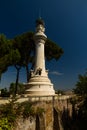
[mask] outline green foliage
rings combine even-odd
[[[22,67],[24,64],[24,66],[29,63],[32,55],[32,53],[34,49],[34,45],[33,34],[34,36],[33,32],[26,32],[28,33],[24,33],[20,35],[15,37],[13,40],[13,45],[16,50],[17,48],[20,54],[21,58],[19,62],[19,65],[21,61]]]
[[[9,55],[8,54],[10,65],[8,66],[15,65],[18,63],[21,58],[21,56],[18,50],[19,49],[11,49]]]
[[[11,130],[12,128],[11,124],[9,123],[7,117],[4,117],[0,119],[0,130]]]
[[[41,115],[45,112],[44,108],[37,107],[36,112],[36,114]]]
[[[43,108],[37,107],[35,109],[35,104],[33,104],[28,101],[26,101],[21,103],[15,102],[18,100],[15,98],[11,99],[10,99],[8,104],[7,104],[0,106],[0,130],[12,130],[13,127],[14,129],[17,120],[18,118],[23,117],[24,119],[29,117],[32,116],[39,115],[41,116],[43,112],[45,112]]]
[[[11,49],[11,45],[12,45],[10,40],[8,40],[4,34],[1,34],[0,37],[0,58],[9,53],[10,49]]]
[[[27,32],[22,34],[18,36],[17,36],[12,40],[8,40],[4,35],[0,35],[0,78],[3,72],[7,71],[8,67],[13,65],[15,66],[19,66],[18,68],[24,67],[26,68],[27,76],[27,81],[29,81],[29,63],[33,63],[32,67],[33,69],[34,63],[34,57],[35,51],[34,38],[33,40],[34,33],[32,32]],[[51,60],[54,59],[58,60],[63,53],[62,47],[61,49],[57,44],[56,44],[52,41],[48,39],[47,40],[45,46],[45,55],[47,60]],[[44,23],[42,21],[42,20],[37,21],[40,22]],[[19,78],[18,76],[18,78],[17,81]]]
[[[10,52],[12,45],[11,41],[6,38],[4,34],[1,34],[0,37],[0,78],[2,74],[2,73],[6,71],[9,65],[9,55],[8,55]]]
[[[26,118],[32,115],[33,117],[34,113],[35,115],[34,110],[31,103],[27,102],[24,102],[23,105],[23,109],[24,107],[23,112],[24,113],[22,113],[24,118]]]
[[[22,83],[18,83],[17,90],[17,94],[24,94],[25,90],[25,88],[23,84]],[[9,93],[13,95],[15,94],[15,86],[16,84],[15,83],[11,83],[9,89]]]
[[[56,90],[56,94],[57,94],[60,95],[58,94],[64,95],[64,91],[62,90]]]
[[[48,39],[47,40],[45,46],[45,55],[47,60],[52,60],[53,59],[58,60],[61,56],[63,53],[62,47],[61,49],[57,44],[52,41]]]
[[[0,110],[1,114],[1,117],[7,117],[8,121],[13,124],[16,118],[16,114],[14,101],[13,100],[11,101],[7,104],[5,105],[3,105],[3,108],[2,106]]]
[[[87,95],[87,73],[83,74],[85,75],[79,75],[78,77],[79,79],[77,83],[76,84],[76,88],[74,90],[75,95],[76,94],[83,95]]]
[[[0,117],[1,125],[0,123],[1,127],[0,125],[1,129],[2,130],[11,130],[13,128],[14,124],[14,122],[15,122],[17,117],[16,112],[16,107],[14,101],[16,100],[13,100],[9,101],[9,103],[1,106],[0,109]]]
[[[79,130],[82,130],[87,128],[87,73],[83,74],[85,75],[79,75],[78,78],[78,82],[76,84],[76,88],[73,89],[74,93],[78,95],[76,95],[76,100],[71,100],[71,102],[73,106],[77,105],[77,107],[78,113],[75,108],[74,113],[76,112],[77,114],[75,117],[77,124],[75,125],[77,125]]]
[[[1,88],[1,97],[9,97],[10,95],[9,90],[8,92],[7,88],[3,88],[2,90]]]
[[[29,79],[29,71],[28,64],[32,62],[33,53],[35,49],[33,48],[35,48],[34,43],[33,37],[34,33],[32,32],[26,32],[28,33],[24,33],[20,35],[15,37],[13,40],[13,45],[16,50],[17,48],[20,54],[20,58],[18,62],[17,61],[16,66],[23,67],[27,68],[26,69],[26,73],[27,71],[26,75],[27,73],[27,83]],[[17,67],[16,68],[17,70]]]
[[[9,89],[10,94],[14,95],[15,91],[15,83],[11,83]]]
[[[85,97],[82,103],[78,106],[79,110],[78,113],[81,115],[79,116],[83,116],[80,118],[86,118],[87,121],[87,97]]]

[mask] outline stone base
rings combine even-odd
[[[33,91],[27,90],[25,94],[32,96],[30,95],[34,96],[32,95],[39,96],[46,96],[50,95],[48,96],[55,95],[55,91]]]
[[[35,95],[40,96],[41,95],[42,96],[55,95],[55,91],[53,87],[53,85],[49,79],[48,77],[42,76],[35,76],[30,79],[29,83],[25,84],[26,90],[25,94]]]

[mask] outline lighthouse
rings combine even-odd
[[[48,70],[46,70],[45,65],[45,48],[44,50],[46,39],[47,41],[47,36],[45,34],[45,26],[44,22],[41,18],[37,20],[36,21],[36,29],[34,37],[35,45],[35,63],[34,68],[35,69],[31,70],[31,76],[29,81],[30,82],[26,84],[26,94],[32,96],[44,96],[55,95],[55,91],[52,83],[51,82],[51,81],[48,76]]]

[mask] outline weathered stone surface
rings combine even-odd
[[[58,96],[53,97],[48,96],[46,97],[31,97],[32,104],[33,102],[34,104],[35,109],[39,107],[39,108],[43,108],[44,110],[45,111],[40,114],[42,115],[37,115],[37,119],[35,115],[35,117],[31,117],[23,119],[22,117],[19,117],[19,119],[17,119],[15,126],[13,130],[53,130],[53,126],[54,120],[57,125],[56,126],[56,130],[58,126],[59,127],[61,128],[58,130],[63,130],[62,125],[61,119],[61,115],[64,111],[64,109],[69,111],[68,115],[69,113],[70,117],[72,112],[72,107],[70,103],[68,102],[67,98],[70,98],[66,96],[66,99],[65,96],[57,97]],[[26,98],[21,98],[16,101],[20,103],[22,102],[31,100],[30,99],[30,96],[28,99],[28,97]],[[4,99],[6,100],[5,101],[0,99],[0,104],[1,104],[5,103],[4,104],[8,102],[9,104],[9,100]],[[54,107],[56,111],[56,112],[53,111]],[[57,110],[59,110],[60,113],[59,114]]]
[[[30,117],[26,119],[23,119],[22,117],[18,119],[17,120],[13,130],[35,130],[36,121],[35,117]]]

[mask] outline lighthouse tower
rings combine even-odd
[[[38,96],[45,96],[54,95],[55,93],[53,86],[53,85],[48,77],[48,72],[45,68],[45,59],[44,48],[47,37],[44,32],[45,32],[44,21],[42,19],[38,19],[36,22],[36,31],[34,37],[35,45],[36,49],[35,58],[35,63],[34,70],[31,70],[31,77],[29,81],[30,82],[26,84],[27,90],[26,89],[26,94],[33,96],[33,95]]]

